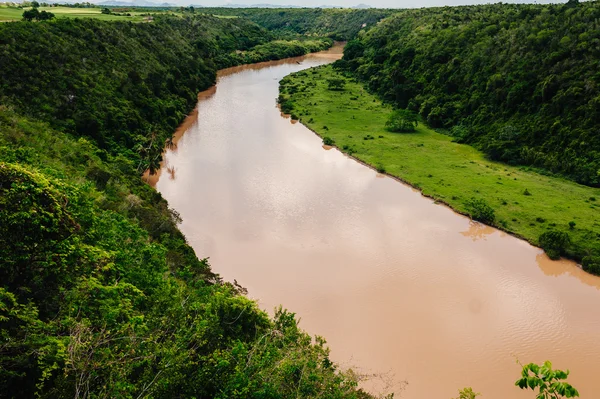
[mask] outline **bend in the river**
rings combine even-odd
[[[515,362],[539,362],[550,359],[556,367],[572,370],[569,379],[584,399],[597,397],[595,378],[600,366],[600,278],[586,274],[570,261],[550,261],[539,249],[495,229],[475,223],[426,198],[417,191],[352,160],[335,149],[324,149],[320,139],[301,124],[293,124],[277,110],[278,81],[289,73],[328,62],[340,56],[333,51],[326,55],[317,55],[221,71],[217,87],[202,93],[196,110],[177,133],[177,148],[166,151],[162,175],[153,183],[184,219],[181,228],[200,257],[209,257],[214,270],[228,280],[236,279],[268,311],[280,304],[298,314],[306,331],[327,337],[334,360],[365,372],[385,373],[399,388],[401,379],[409,382],[401,397],[412,399],[451,398],[460,387],[471,386],[489,399],[530,398],[532,394],[513,387],[521,369]]]

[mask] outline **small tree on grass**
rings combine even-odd
[[[568,377],[570,371],[553,370],[551,362],[547,361],[540,366],[533,363],[523,366],[522,374],[521,378],[516,381],[515,385],[522,389],[540,390],[535,399],[549,399],[570,398],[579,397],[578,391],[572,386],[566,382],[562,381]]]
[[[408,110],[403,109],[399,109],[394,111],[390,116],[386,122],[385,126],[388,131],[395,132],[399,132],[406,133],[415,131],[418,124],[418,120],[416,114]]]
[[[34,19],[38,19],[39,17],[39,10],[35,7],[31,9],[23,12],[22,16],[24,21],[31,21]]]
[[[538,241],[540,246],[546,253],[550,259],[556,260],[560,258],[561,254],[564,254],[566,250],[570,243],[570,239],[569,235],[565,232],[551,230],[541,234]]]
[[[486,201],[481,199],[472,198],[465,203],[468,212],[472,219],[488,224],[492,224],[495,220],[495,216],[494,209],[488,205]]]
[[[335,142],[331,137],[327,136],[326,135],[323,139],[323,144],[328,146],[332,146],[336,143]]]
[[[327,80],[328,84],[328,89],[330,90],[343,91],[346,83],[346,80],[342,78],[333,78]]]

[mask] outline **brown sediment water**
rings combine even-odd
[[[183,218],[181,228],[199,257],[209,257],[213,270],[229,281],[237,280],[268,312],[280,304],[299,315],[303,329],[327,338],[333,360],[364,373],[382,374],[403,399],[455,398],[458,389],[470,385],[487,399],[531,398],[535,395],[513,386],[520,373],[520,363],[552,361],[556,367],[571,370],[570,381],[585,399],[600,398],[595,376],[600,368],[600,279],[583,272],[573,261],[550,261],[540,249],[498,230],[475,223],[392,178],[388,178],[333,149],[323,146],[321,139],[301,124],[293,124],[277,110],[278,81],[289,73],[330,62],[339,56],[339,52],[230,69],[220,73],[217,87],[199,97],[198,107],[178,133],[177,147],[165,151],[164,172],[155,186]],[[381,379],[364,384],[371,390],[384,389]],[[401,393],[402,381],[409,382]]]

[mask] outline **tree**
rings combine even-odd
[[[101,12],[103,14],[111,14],[111,10],[108,8],[106,7],[102,9]]]
[[[472,219],[488,224],[492,224],[495,220],[495,216],[494,209],[488,205],[486,201],[481,199],[472,198],[465,203],[468,212]]]
[[[333,78],[327,80],[328,84],[328,89],[330,90],[343,91],[346,83],[346,80],[342,78]]]
[[[538,241],[540,246],[547,254],[549,258],[554,260],[559,259],[562,254],[564,254],[571,241],[568,233],[554,230],[550,230],[545,232],[541,234]]]
[[[50,20],[54,18],[55,16],[53,13],[49,12],[43,10],[43,11],[40,12],[37,17],[37,20],[41,21],[46,20]]]
[[[24,11],[22,17],[23,15],[23,20],[27,21],[31,21],[34,19],[38,20],[37,19],[39,18],[39,12],[37,8],[32,8],[32,9]]]
[[[572,386],[566,382],[560,380],[566,380],[570,371],[553,370],[551,362],[547,361],[540,366],[531,363],[524,366],[522,372],[522,377],[515,382],[515,385],[522,389],[531,389],[533,390],[540,389],[536,399],[558,399],[563,397],[568,398],[579,397],[578,391]]]
[[[406,133],[415,131],[418,124],[418,118],[416,114],[408,110],[402,109],[398,109],[393,112],[388,119],[385,125],[386,129],[392,132],[401,132]]]

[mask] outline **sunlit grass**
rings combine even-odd
[[[125,14],[129,13],[132,16],[123,15],[101,14],[101,8],[85,8],[63,7],[39,7],[39,11],[46,11],[55,14],[56,18],[66,17],[73,18],[93,18],[103,20],[112,21],[119,20],[137,22],[144,21],[144,17],[140,15],[148,11],[141,12],[131,11],[125,12]],[[24,9],[13,7],[0,6],[0,21],[17,21],[22,19],[22,14],[28,8]]]

